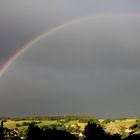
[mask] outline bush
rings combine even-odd
[[[113,120],[109,119],[106,119],[102,122],[106,124],[107,124],[111,122]]]
[[[22,126],[26,126],[30,124],[29,122],[24,122],[23,121]]]
[[[136,120],[135,124],[131,126],[130,125],[130,129],[132,129],[136,131],[136,130],[140,130],[140,120]]]
[[[21,125],[17,123],[16,126],[16,127],[20,127]]]

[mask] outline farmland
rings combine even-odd
[[[78,136],[81,134],[84,136],[85,132],[86,129],[89,124],[96,124],[97,129],[99,127],[101,127],[102,128],[106,135],[108,135],[112,136],[116,134],[119,134],[122,139],[126,138],[127,137],[131,134],[140,130],[140,119],[136,118],[128,119],[129,118],[117,119],[98,119],[94,117],[82,116],[71,116],[64,115],[64,116],[38,117],[22,118],[14,119],[16,118],[1,119],[3,123],[3,125],[6,131],[5,131],[8,137],[10,131],[10,134],[13,134],[16,132],[16,135],[25,138],[27,138],[28,133],[30,126],[34,125],[34,126],[38,127],[37,129],[42,131],[46,131],[46,132],[51,130],[64,131],[66,130],[69,133],[73,135]],[[12,138],[13,135],[11,135]]]
[[[60,120],[8,120],[4,122],[4,126],[10,129],[14,129],[16,128],[20,131],[21,131],[27,128],[29,123],[34,122],[36,122],[36,126],[37,125],[40,127],[48,126],[48,127],[56,125],[60,125],[61,123],[61,127],[63,125],[65,130],[66,129],[70,127],[73,128],[79,127],[78,128],[81,132],[85,130],[84,129],[87,124],[88,123],[83,122],[79,122],[79,120],[72,120],[68,121]],[[121,120],[117,119],[119,120],[115,120],[111,121],[111,120],[108,122],[103,121],[105,120],[99,120],[100,123],[108,133],[113,133],[111,134],[118,133],[120,132],[120,129],[129,129],[130,127],[131,126],[135,124],[136,120],[137,119],[127,119]]]

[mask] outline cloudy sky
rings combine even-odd
[[[39,1],[29,0],[20,1],[18,0],[4,1],[0,0],[0,65],[4,64],[15,52],[30,40],[39,34],[47,31],[51,28],[56,27],[66,22],[71,23],[62,28],[55,31],[36,43],[31,47],[14,62],[0,78],[0,116],[17,116],[40,115],[75,114],[81,114],[94,115],[98,117],[123,117],[127,116],[134,117],[140,115],[139,108],[139,103],[140,63],[140,38],[140,24],[139,11],[140,2],[137,0],[73,0],[37,0]],[[74,19],[84,18],[81,20],[74,20]],[[85,18],[89,16],[92,18]]]

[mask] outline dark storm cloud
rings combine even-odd
[[[24,1],[15,0],[7,1],[1,0],[0,3],[0,64],[1,64],[9,58],[15,51],[15,50],[19,48],[29,40],[35,36],[39,33],[43,32],[48,30],[49,28],[62,23],[65,21],[73,19],[77,17],[80,17],[89,15],[93,15],[99,13],[119,13],[123,14],[128,13],[139,13],[139,2],[135,0],[105,0],[107,1],[101,0],[58,0],[43,0],[39,1],[29,0],[22,0]]]
[[[133,16],[102,16],[97,18],[89,19],[74,23],[45,37],[45,38],[35,44],[25,53],[18,58],[1,78],[0,83],[0,89],[1,93],[0,98],[0,106],[1,114],[16,116],[39,114],[76,114],[80,113],[83,114],[90,114],[102,117],[133,116],[140,115],[138,110],[139,102],[140,63],[140,47],[139,49],[140,42],[139,38],[140,34],[140,18]],[[6,99],[7,106],[3,108]]]

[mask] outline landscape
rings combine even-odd
[[[1,118],[0,137],[1,140],[32,140],[46,139],[51,140],[55,139],[82,140],[89,140],[93,139],[97,140],[101,139],[108,140],[136,140],[140,138],[140,119],[136,118],[132,118],[110,119],[98,119],[94,117],[83,115],[58,115],[56,116],[37,116],[22,118]]]
[[[140,140],[140,49],[140,0],[8,0],[0,0],[0,140]]]

